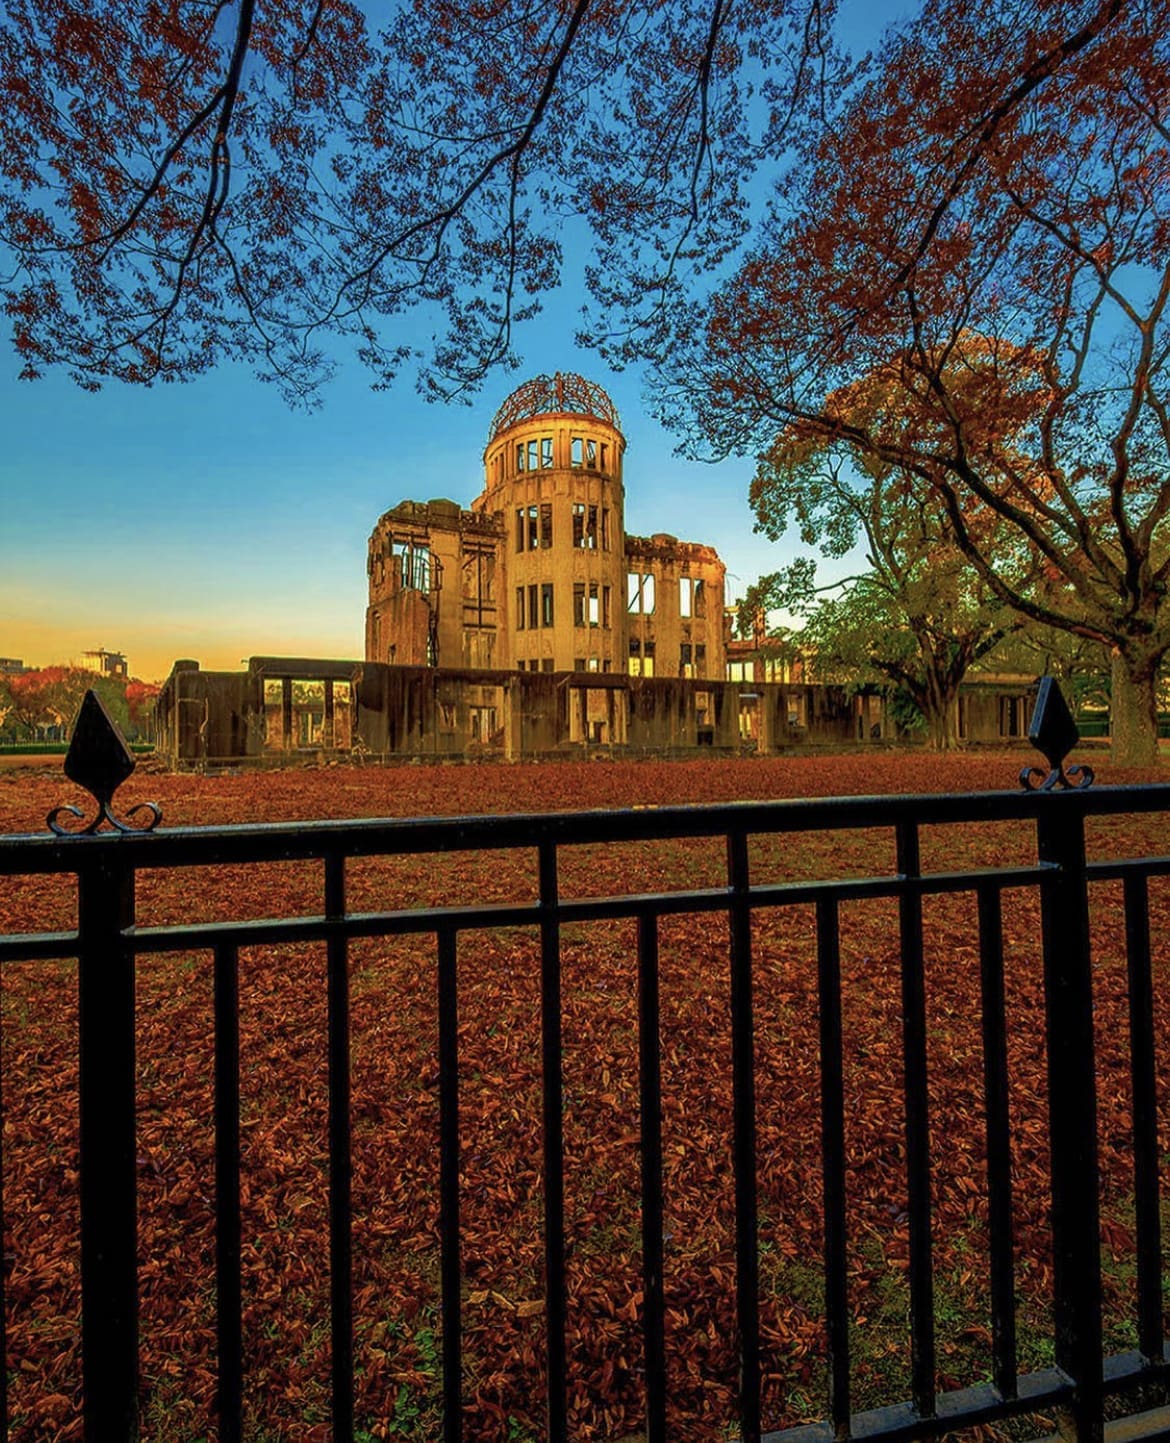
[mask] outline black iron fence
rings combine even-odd
[[[459,950],[474,935],[532,928],[539,938],[544,1430],[553,1442],[571,1437],[568,1254],[573,1242],[565,1215],[562,929],[621,921],[636,939],[630,974],[637,1029],[641,1374],[647,1443],[687,1433],[671,1414],[668,1203],[664,1202],[659,938],[670,918],[705,915],[726,919],[734,1214],[734,1330],[739,1394],[727,1436],[768,1437],[762,1408],[761,1237],[757,1187],[759,919],[804,907],[815,919],[821,1177],[814,1194],[823,1213],[823,1305],[830,1416],[773,1436],[796,1440],[926,1438],[1019,1415],[1056,1414],[1071,1438],[1100,1439],[1108,1412],[1147,1413],[1166,1379],[1159,1177],[1162,1163],[1153,989],[1167,962],[1151,941],[1149,890],[1170,873],[1170,855],[1087,857],[1085,828],[1104,819],[1161,819],[1170,810],[1170,786],[948,796],[886,797],[461,819],[326,822],[166,830],[145,834],[0,838],[0,877],[59,875],[77,879],[75,928],[0,938],[3,970],[42,959],[77,959],[79,1033],[82,1407],[88,1443],[136,1438],[139,1392],[135,1027],[135,970],[152,954],[195,951],[210,961],[214,986],[215,1282],[218,1439],[240,1440],[249,1363],[242,1323],[239,997],[241,949],[319,943],[327,954],[330,1431],[337,1440],[355,1437],[354,1260],[351,1193],[350,950],[360,939],[429,938],[436,997],[442,1438],[461,1440],[467,1400],[463,1343],[468,1284],[462,1227]],[[909,1235],[910,1397],[856,1411],[849,1269],[849,1158],[846,1133],[841,963],[843,909],[881,899],[894,906],[900,967],[904,1193]],[[940,1390],[932,1252],[932,1161],[948,1123],[931,1108],[923,908],[930,899],[974,898],[979,986],[969,1005],[980,1016],[990,1346],[986,1381]],[[1008,1047],[1013,1022],[1005,1007],[1003,898],[1008,894],[1038,897],[1048,1086],[1046,1125],[1050,1144],[1053,1352],[1050,1366],[1023,1368],[1017,1339]],[[1106,882],[1123,889],[1132,1137],[1136,1348],[1108,1357],[1103,1343],[1091,893]],[[313,914],[138,926],[135,899],[142,875],[291,861],[319,868]],[[535,889],[525,900],[353,911],[346,902],[350,869],[367,858],[470,855],[482,850],[534,859]],[[583,848],[673,844],[691,838],[725,843],[725,870],[717,885],[591,896],[564,887],[565,860]],[[894,869],[815,881],[754,876],[761,841],[858,831],[894,839]],[[922,867],[922,844],[971,826],[1033,837],[1034,854],[1008,864],[938,870]]]

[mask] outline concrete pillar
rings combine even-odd
[[[761,756],[773,755],[774,749],[775,715],[779,697],[775,688],[768,685],[762,685],[757,688],[760,696],[757,703],[758,713],[757,754]]]
[[[518,677],[514,677],[504,684],[503,711],[504,745],[504,757],[506,761],[516,761],[521,759],[523,748],[523,705],[522,686]]]

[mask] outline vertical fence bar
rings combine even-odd
[[[330,1289],[333,1436],[337,1443],[350,1443],[354,1428],[351,1188],[352,1178],[350,1108],[350,1040],[348,962],[348,938],[340,931],[331,931],[327,940],[329,1121]],[[325,915],[328,920],[341,921],[346,911],[345,854],[331,851],[324,858]]]
[[[638,917],[639,1015],[639,1069],[640,1091],[644,1336],[646,1392],[646,1443],[666,1443],[665,1403],[664,1286],[661,1073],[659,1022],[658,918],[649,910]]]
[[[1135,1219],[1137,1240],[1138,1326],[1139,1349],[1150,1362],[1163,1359],[1161,1227],[1160,1222],[1158,1122],[1147,877],[1140,874],[1126,875],[1124,886],[1126,928],[1134,1146]]]
[[[565,1265],[561,971],[556,844],[548,840],[540,842],[538,853],[541,920],[541,978],[544,1177],[545,1207],[545,1249],[548,1382],[547,1410],[549,1443],[563,1443],[567,1437],[566,1300]]]
[[[977,888],[979,928],[982,1034],[989,1213],[990,1288],[992,1320],[993,1380],[1004,1399],[1017,1397],[1018,1371],[1014,1278],[1010,1136],[1001,896],[998,888],[989,884]]]
[[[1103,1436],[1101,1287],[1098,1199],[1099,1182],[1092,993],[1083,811],[1075,810],[1076,794],[1049,797],[1037,821],[1038,858],[1052,869],[1040,887],[1046,1010],[1054,1268],[1055,1361],[1074,1383],[1074,1398],[1065,1421],[1066,1432],[1080,1443],[1099,1443]]]
[[[462,1432],[462,1350],[460,1201],[459,1182],[460,1148],[459,1131],[457,967],[457,932],[449,926],[438,930],[438,986],[441,1287],[443,1370],[443,1443],[460,1443]]]
[[[222,942],[214,949],[214,1097],[216,1229],[216,1314],[218,1366],[217,1405],[221,1443],[239,1443],[242,1436],[242,1381],[239,1046],[238,948],[232,942]]]
[[[743,1443],[758,1443],[761,1434],[758,1241],[753,1006],[749,856],[746,832],[736,830],[728,833],[728,873],[731,896],[729,907],[731,965],[731,1028],[733,1104],[733,1164],[735,1184],[737,1284],[737,1312],[740,1334],[740,1421]]]
[[[101,839],[95,856],[78,867],[79,977],[79,1082],[83,1404],[85,1443],[119,1443],[137,1438],[137,1343],[134,953],[121,934],[134,921],[134,872],[117,857],[117,843]]]
[[[830,1414],[836,1438],[848,1437],[851,1414],[849,1329],[846,1249],[847,1239],[844,1115],[843,1044],[838,903],[835,898],[821,898],[816,905],[817,926],[822,1156],[824,1207],[825,1300],[830,1364]]]
[[[896,828],[897,869],[906,882],[899,895],[904,1066],[905,1120],[909,1230],[912,1401],[920,1417],[932,1417],[935,1412],[935,1346],[932,1260],[927,1048],[921,892],[912,884],[920,875],[919,837],[916,823],[903,821]]]

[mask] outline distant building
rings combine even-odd
[[[26,667],[21,659],[0,657],[0,674],[21,674],[30,669]]]
[[[99,649],[82,652],[77,664],[77,668],[103,675],[124,678],[128,677],[128,664],[124,654]]]

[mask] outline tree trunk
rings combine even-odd
[[[1115,651],[1112,659],[1110,727],[1111,735],[1111,760],[1115,765],[1133,767],[1149,767],[1157,765],[1159,758],[1157,734],[1156,685],[1158,660],[1147,657],[1132,658]]]
[[[927,745],[930,750],[942,752],[957,750],[960,746],[958,700],[956,693],[943,698],[930,696],[928,707],[924,709],[928,740]]]

